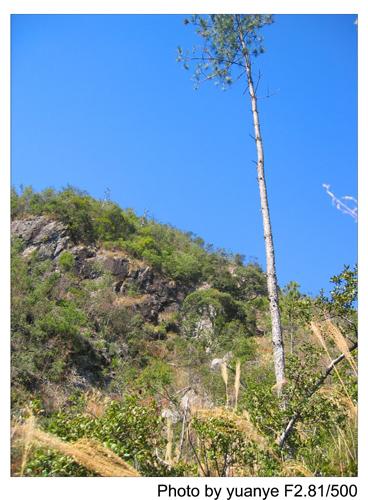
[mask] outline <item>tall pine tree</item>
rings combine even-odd
[[[195,68],[194,77],[197,85],[208,80],[212,80],[226,88],[236,80],[244,78],[247,83],[247,88],[251,103],[257,158],[257,175],[260,197],[266,255],[266,268],[269,303],[272,325],[272,337],[276,383],[278,394],[282,398],[282,389],[285,379],[285,364],[283,338],[281,325],[274,248],[264,167],[264,151],[260,125],[257,101],[257,91],[252,72],[252,58],[264,52],[263,38],[260,34],[261,27],[273,23],[272,16],[268,15],[210,15],[206,16],[194,15],[189,19],[185,19],[185,24],[193,25],[203,42],[199,47],[195,47],[191,52],[184,53],[182,49],[178,48],[178,60],[184,62],[184,67],[188,69],[191,62],[195,61]]]

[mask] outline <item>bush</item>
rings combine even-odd
[[[66,440],[73,441],[84,437],[98,440],[122,458],[128,461],[137,468],[145,476],[165,475],[167,468],[159,463],[155,454],[155,450],[164,446],[162,435],[162,420],[158,413],[158,408],[154,402],[143,402],[132,396],[128,396],[122,401],[110,401],[103,415],[98,418],[79,413],[74,414],[71,412],[67,413],[59,412],[49,420],[45,430],[53,433]]]
[[[195,432],[199,444],[196,458],[204,476],[218,476],[222,477],[232,475],[252,476],[257,475],[276,475],[279,471],[279,462],[272,452],[271,448],[265,450],[264,439],[248,424],[244,424],[241,419],[227,411],[215,412],[208,411],[208,415],[193,418],[192,428]],[[247,433],[247,427],[250,427],[250,432]],[[229,470],[233,471],[230,475]]]
[[[202,290],[198,290],[188,295],[184,301],[182,311],[184,316],[192,315],[201,317],[202,315],[214,316],[219,322],[226,323],[236,319],[244,322],[246,318],[245,311],[243,304],[234,300],[230,294],[221,292],[212,288]]]
[[[26,187],[19,196],[14,188],[12,192],[12,217],[19,217],[25,214],[42,215],[48,214],[55,217],[64,223],[68,228],[74,241],[79,242],[93,243],[99,240],[112,241],[122,238],[126,238],[135,231],[135,226],[138,218],[130,211],[125,214],[117,204],[95,200],[85,192],[69,186],[58,193],[50,188],[36,194],[31,187]]]
[[[75,260],[74,255],[67,251],[63,251],[65,252],[62,252],[58,259],[61,269],[66,272],[70,271],[74,268]]]

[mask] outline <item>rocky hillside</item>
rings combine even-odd
[[[29,457],[24,457],[24,447],[16,441],[13,452],[13,473],[25,475],[103,475],[100,468],[91,466],[90,459],[75,461],[74,442],[84,450],[89,446],[88,456],[101,452],[101,443],[116,454],[115,460],[126,471],[123,459],[144,475],[282,475],[293,472],[285,462],[290,457],[302,473],[327,475],[355,473],[356,461],[353,451],[342,449],[337,463],[331,454],[336,451],[329,433],[344,435],[346,446],[354,446],[356,396],[355,361],[353,357],[340,369],[339,377],[315,395],[312,388],[331,359],[349,350],[356,335],[356,270],[347,269],[334,279],[336,286],[331,299],[324,297],[313,299],[301,294],[296,283],[290,283],[280,294],[288,377],[284,392],[289,401],[287,408],[281,409],[276,395],[265,275],[259,265],[210,246],[197,236],[137,215],[109,201],[96,200],[85,193],[71,188],[58,192],[49,189],[37,194],[28,187],[20,194],[12,192],[12,411],[16,429],[20,429],[30,414],[44,430],[34,434],[48,442],[51,449],[35,448]],[[288,421],[298,409],[302,409],[298,428],[289,439],[287,456],[274,445]]]
[[[70,190],[66,216],[53,206],[52,213],[36,199],[40,205],[37,210],[23,207],[19,196],[11,227],[13,247],[13,404],[15,411],[23,406],[30,394],[35,396],[46,411],[53,410],[76,390],[102,389],[109,394],[121,393],[138,385],[153,384],[152,392],[170,382],[179,391],[188,386],[195,396],[215,405],[216,393],[223,399],[223,389],[210,396],[212,380],[211,361],[236,354],[247,357],[252,350],[251,336],[262,334],[267,325],[267,308],[265,278],[259,266],[253,263],[245,266],[239,258],[204,248],[204,242],[196,237],[117,209],[116,205],[99,202]],[[113,242],[105,232],[105,239],[90,236],[102,229],[94,227],[100,218],[111,233],[115,231]],[[87,201],[88,218],[81,215],[81,201]],[[62,194],[54,194],[58,204],[62,206]],[[116,232],[112,224],[119,226]]]
[[[194,290],[194,286],[181,284],[169,279],[153,269],[146,262],[132,258],[124,252],[117,250],[109,250],[93,245],[74,244],[71,239],[67,227],[62,223],[43,216],[13,220],[11,227],[12,236],[20,239],[24,246],[22,253],[22,258],[36,257],[39,261],[48,260],[52,262],[54,272],[62,273],[66,255],[73,263],[73,271],[82,280],[97,280],[108,273],[113,281],[112,288],[116,295],[115,303],[125,305],[140,314],[146,320],[155,324],[159,323],[159,318],[171,313],[178,312],[185,297]]]

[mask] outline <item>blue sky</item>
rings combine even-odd
[[[250,104],[244,93],[244,82],[223,93],[210,82],[195,91],[190,76],[176,61],[176,46],[189,48],[198,41],[190,28],[183,25],[184,16],[168,15],[17,15],[12,17],[12,180],[14,186],[31,185],[38,190],[50,186],[60,188],[68,184],[76,186],[101,199],[108,187],[113,200],[140,213],[146,210],[158,220],[195,233],[216,246],[254,258],[264,267],[264,247],[256,173],[254,144],[249,135],[252,131]],[[322,188],[322,183],[328,183],[337,195],[357,195],[357,37],[354,15],[276,15],[274,24],[264,29],[266,53],[257,60],[255,70],[262,73],[258,95],[275,94],[259,101],[265,152],[265,163],[276,252],[276,263],[281,287],[291,280],[299,281],[304,292],[316,294],[322,287],[328,289],[330,276],[339,272],[345,264],[355,264],[357,251],[357,226],[352,219],[336,210]]]

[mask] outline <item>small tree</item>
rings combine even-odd
[[[262,27],[273,22],[271,15],[210,15],[206,17],[195,15],[185,20],[185,24],[195,25],[197,34],[203,39],[203,45],[193,49],[192,53],[183,53],[182,49],[178,48],[178,60],[184,62],[184,67],[188,69],[190,61],[196,61],[194,76],[197,86],[204,81],[212,80],[226,88],[235,81],[244,77],[247,82],[247,89],[250,97],[257,154],[257,174],[260,196],[266,254],[266,269],[268,293],[272,326],[272,336],[276,382],[279,396],[282,396],[282,388],[285,378],[285,364],[283,338],[281,326],[273,240],[266,184],[264,168],[264,154],[257,102],[257,85],[254,85],[252,70],[252,59],[265,51],[262,44],[263,39],[259,32]]]

